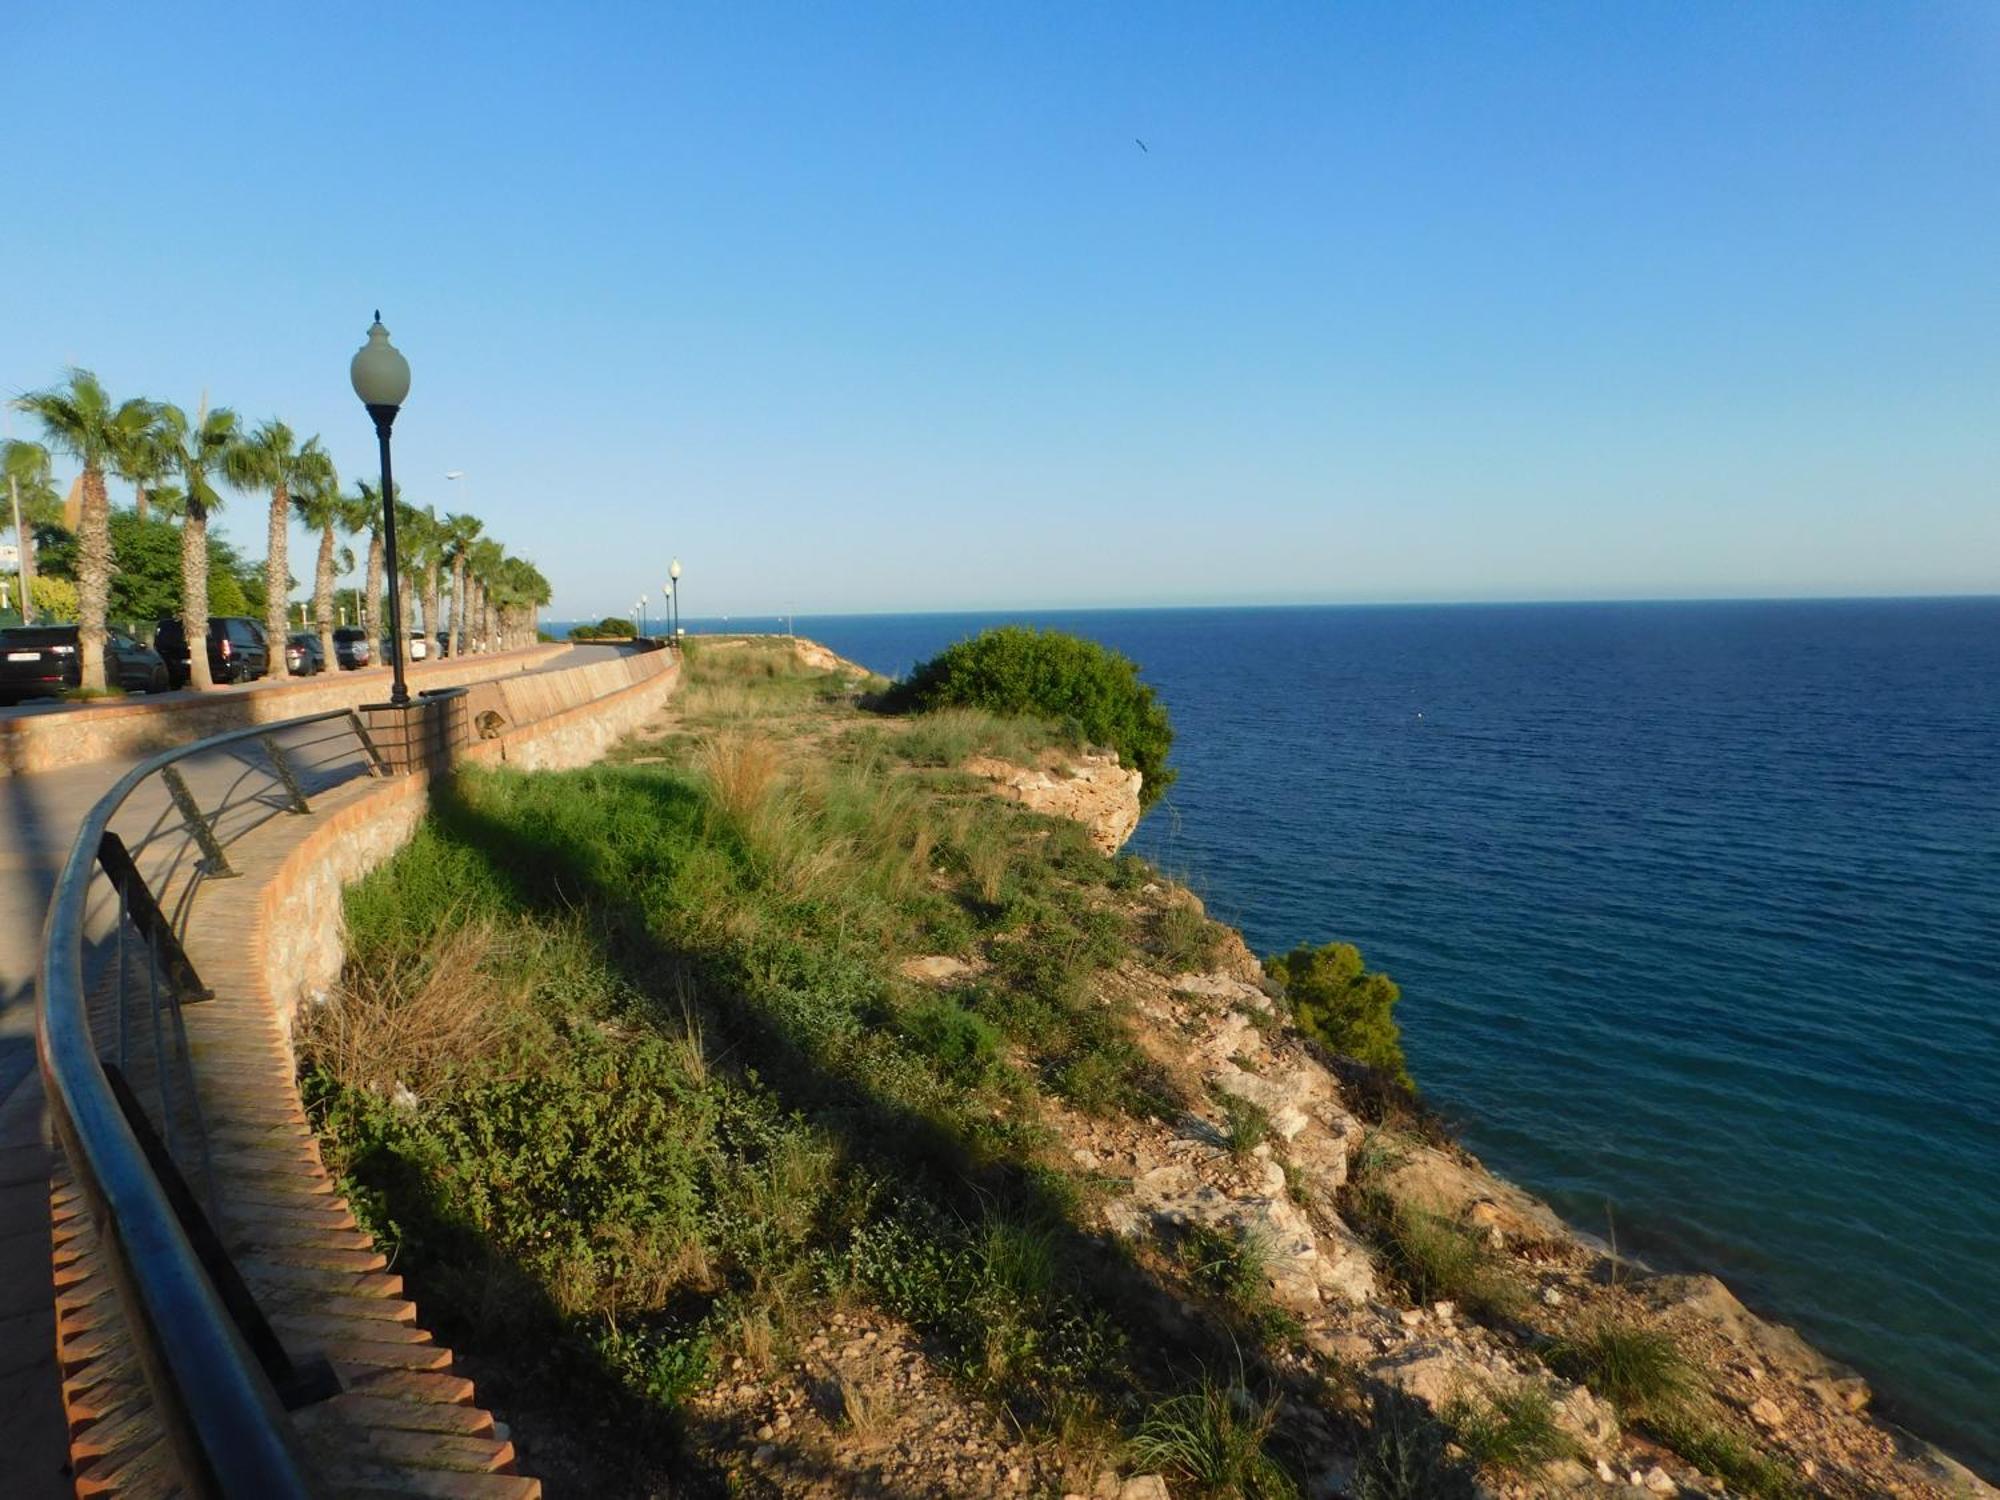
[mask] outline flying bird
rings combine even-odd
[[[1150,154],[1149,149],[1144,141],[1138,138],[1134,138],[1136,145],[1144,152]]]

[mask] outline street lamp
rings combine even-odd
[[[642,594],[638,603],[639,620],[640,624],[639,635],[643,640],[647,633],[647,607],[649,596]]]
[[[680,638],[679,615],[680,598],[678,584],[682,571],[678,558],[674,558],[671,562],[669,570],[670,588],[672,599],[672,632],[677,644]]]
[[[391,467],[391,428],[410,386],[410,367],[404,356],[392,346],[378,310],[368,333],[368,341],[353,357],[350,368],[351,385],[373,419],[379,442],[388,600],[393,671],[392,706],[406,708],[410,702],[404,671],[406,644],[401,626],[399,567],[396,528],[396,510]]]

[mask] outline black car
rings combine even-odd
[[[366,631],[358,627],[341,627],[334,630],[334,643],[336,660],[340,668],[350,670],[362,668],[372,664],[373,654]]]
[[[292,675],[316,675],[326,670],[324,654],[318,635],[310,632],[297,632],[289,636],[285,650],[287,670]]]
[[[53,697],[80,685],[81,668],[79,626],[73,625],[23,626],[0,630],[0,703],[15,703],[33,697]],[[165,692],[170,686],[170,672],[158,653],[120,631],[108,629],[105,644],[105,673],[107,682],[128,691]]]
[[[211,679],[218,683],[238,683],[266,676],[270,668],[270,652],[262,624],[247,617],[210,617],[207,648]],[[153,645],[165,662],[175,687],[185,686],[190,674],[189,654],[182,626],[178,618],[159,621]]]

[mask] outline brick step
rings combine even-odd
[[[256,1264],[239,1264],[239,1270],[260,1299],[268,1291],[275,1294],[287,1291],[322,1289],[344,1295],[399,1297],[403,1295],[403,1279],[399,1274],[385,1271],[362,1272],[333,1268],[294,1265],[264,1261]]]
[[[372,1366],[355,1368],[341,1375],[348,1393],[404,1402],[449,1405],[469,1405],[476,1399],[473,1381],[460,1375],[405,1369],[388,1369]]]
[[[435,1343],[404,1343],[354,1338],[327,1341],[320,1347],[348,1387],[359,1388],[369,1370],[402,1369],[433,1373],[449,1372],[452,1362],[451,1350]]]
[[[435,1470],[410,1470],[374,1481],[360,1480],[340,1484],[331,1493],[340,1500],[382,1500],[386,1497],[405,1497],[409,1500],[540,1500],[542,1489],[538,1479],[507,1475],[453,1473]]]
[[[433,1345],[430,1332],[412,1321],[401,1322],[390,1319],[349,1317],[320,1311],[303,1312],[286,1310],[270,1312],[270,1324],[286,1336],[289,1344],[293,1335],[303,1340],[317,1340],[338,1344],[355,1341],[388,1345]]]
[[[517,1457],[511,1440],[489,1436],[475,1436],[394,1429],[364,1429],[366,1444],[372,1455],[392,1463],[428,1469],[473,1473],[489,1473],[510,1471]]]
[[[319,1413],[361,1428],[447,1433],[469,1437],[486,1437],[494,1434],[495,1424],[489,1412],[478,1406],[422,1400],[400,1400],[357,1392],[347,1392],[300,1413],[302,1421],[320,1421]]]

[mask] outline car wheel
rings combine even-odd
[[[154,669],[149,678],[146,690],[149,694],[160,694],[170,690],[171,679],[163,666]]]

